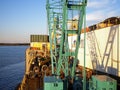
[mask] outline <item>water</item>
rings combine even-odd
[[[25,69],[25,51],[28,46],[0,46],[0,90],[14,90],[16,86],[20,83],[23,77]]]

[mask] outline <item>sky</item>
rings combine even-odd
[[[31,42],[29,40],[31,34],[46,34],[48,33],[47,28],[47,21],[46,4],[46,0],[0,0],[0,43],[27,43]],[[95,24],[102,21],[107,18],[109,17],[116,16],[120,16],[120,10],[119,8],[120,0],[88,0],[88,2],[86,10],[86,21],[88,26],[91,25]]]

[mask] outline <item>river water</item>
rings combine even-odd
[[[21,81],[23,77],[25,69],[25,51],[28,46],[0,46],[0,90],[15,90],[15,88]]]

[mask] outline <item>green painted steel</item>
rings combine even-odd
[[[91,81],[90,79],[89,83],[90,81],[89,90],[117,90],[117,81],[108,76],[104,75],[94,75],[96,76],[92,76]]]
[[[86,66],[86,31],[85,28],[84,28],[84,68],[83,68],[83,81],[85,81],[83,82],[83,90],[86,90],[86,69],[85,66]],[[84,21],[86,21],[86,16],[84,16]],[[86,23],[84,23],[84,27],[86,27]],[[83,13],[86,14],[86,12]],[[85,9],[85,8],[84,8]],[[85,11],[85,10],[84,11]]]
[[[63,90],[63,81],[62,80],[55,77],[56,76],[50,76],[52,77],[48,76],[50,77],[45,77],[44,80],[44,90]]]
[[[87,8],[85,8],[87,4],[87,0],[47,0],[46,9],[47,9],[48,25],[49,35],[50,47],[51,45],[50,51],[51,55],[52,69],[52,74],[58,75],[59,77],[61,69],[64,73],[66,78],[67,77],[70,76],[71,78],[75,78],[75,70],[78,58],[78,53],[80,42],[81,32],[83,24],[86,23],[85,19],[84,19],[86,15],[85,10]],[[77,36],[77,39],[75,43],[76,43],[75,50],[70,50],[70,48],[68,40],[68,36],[73,34]],[[69,67],[69,58],[72,57],[74,58],[72,67]],[[77,25],[77,28],[74,29],[74,25],[71,29],[70,26],[70,25],[72,26],[74,21],[76,21]],[[86,27],[85,24],[84,24],[84,28]],[[51,47],[53,46],[54,48]],[[85,72],[84,74],[86,74]],[[85,63],[85,60],[84,61]]]

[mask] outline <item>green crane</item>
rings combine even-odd
[[[85,11],[86,11],[87,0],[47,0],[46,9],[47,9],[48,27],[49,35],[50,47],[51,58],[52,70],[52,74],[58,76],[62,75],[61,74],[61,70],[64,74],[64,78],[67,79],[67,77],[69,77],[73,79],[75,78],[75,70],[77,63],[78,57],[78,53],[80,42],[82,26],[85,26],[86,20],[85,21],[86,15]],[[74,36],[72,35],[76,36],[77,39],[76,40],[74,43],[75,44],[75,48],[74,50],[70,49],[71,47],[69,42],[68,41],[69,36]],[[69,62],[71,56],[74,59],[72,63],[72,65],[70,68]],[[83,82],[83,90],[87,90],[85,88],[85,84]],[[84,69],[84,73],[85,75],[85,71]],[[82,80],[85,80],[86,76],[85,78]]]

